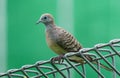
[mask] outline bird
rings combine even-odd
[[[49,13],[45,13],[41,15],[39,19],[36,23],[36,24],[43,23],[45,25],[45,29],[46,39],[47,44],[51,50],[52,49],[57,55],[58,53],[59,57],[53,58],[53,60],[58,60],[67,53],[72,52],[77,52],[84,47],[82,47],[82,46],[76,38],[70,33],[64,29],[59,26],[56,25],[54,19],[54,17]],[[74,56],[71,56],[70,55],[69,60],[73,62],[78,63],[84,64],[84,60],[81,56],[80,58],[80,55],[72,55]],[[112,69],[102,64],[100,64],[100,66],[107,70],[111,71]],[[86,55],[85,57],[90,61],[91,61],[94,59],[90,56]],[[96,63],[97,65],[97,62],[93,62]]]

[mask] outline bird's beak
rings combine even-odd
[[[37,24],[41,23],[41,20],[39,20],[35,23]]]

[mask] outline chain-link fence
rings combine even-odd
[[[114,39],[116,40],[112,40],[108,43],[101,43],[96,45],[92,48],[84,48],[82,49],[78,52],[73,52],[69,53],[64,56],[64,62],[62,63],[54,63],[50,61],[52,60],[43,61],[39,61],[32,65],[25,65],[23,66],[19,69],[13,69],[9,70],[5,73],[0,73],[0,78],[59,78],[57,77],[64,78],[72,78],[71,76],[71,72],[75,71],[77,75],[78,76],[74,78],[89,78],[87,74],[88,74],[88,70],[94,71],[95,72],[91,75],[97,75],[98,78],[109,78],[104,74],[103,70],[109,72],[110,72],[110,74],[111,78],[116,78],[120,77],[120,45],[120,39]],[[78,54],[85,60],[85,64],[75,63],[69,61],[68,57],[75,55],[77,54],[78,56]],[[84,56],[87,54],[94,58],[94,59],[92,60],[97,62],[97,65],[95,65]],[[100,65],[101,62],[113,70],[114,71],[108,71],[103,69]]]

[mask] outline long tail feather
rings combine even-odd
[[[100,63],[100,67],[101,67],[109,71],[113,71],[113,69],[112,69],[107,66],[105,66],[105,65]],[[98,62],[94,61],[92,63],[97,65],[97,63]]]

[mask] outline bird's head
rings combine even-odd
[[[53,24],[54,22],[53,16],[51,14],[47,13],[43,14],[42,14],[40,18],[37,22],[36,24],[43,23],[46,25],[49,24]]]

